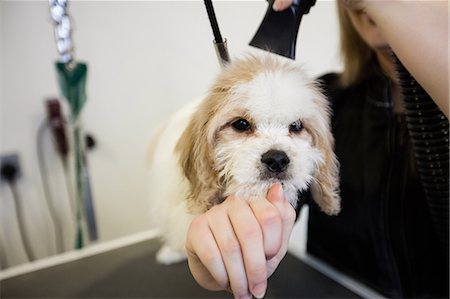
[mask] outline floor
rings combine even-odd
[[[0,281],[0,298],[228,298],[233,297],[227,292],[212,292],[205,290],[198,286],[190,274],[187,263],[181,263],[170,266],[165,266],[155,263],[154,255],[160,245],[157,240],[153,239],[132,245],[64,264],[7,279]],[[298,259],[288,254],[270,279],[266,298],[358,298],[360,297],[302,262]]]

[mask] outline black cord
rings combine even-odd
[[[8,180],[8,185],[10,188],[14,203],[16,212],[16,215],[18,222],[19,229],[23,245],[24,250],[27,258],[30,261],[34,261],[35,259],[30,245],[29,240],[26,229],[25,230],[25,225],[22,211],[23,211],[21,204],[21,199],[18,192],[15,184],[15,180]]]
[[[51,194],[48,181],[47,180],[47,169],[45,165],[43,149],[43,140],[44,134],[48,127],[48,123],[45,119],[39,127],[37,137],[36,143],[37,147],[37,152],[39,168],[44,192],[44,196],[46,201],[54,231],[56,247],[57,253],[61,253],[64,249],[63,242],[63,238],[61,229],[60,224],[56,210],[53,204],[53,200],[51,198]]]
[[[212,2],[211,0],[204,0],[204,1],[208,15],[213,32],[214,38],[216,43],[223,43],[223,41],[219,28],[217,20],[215,14]]]

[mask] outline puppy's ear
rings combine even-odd
[[[212,157],[213,145],[207,140],[208,132],[208,116],[203,106],[199,108],[193,115],[188,125],[178,141],[175,151],[179,153],[179,162],[185,176],[188,180],[190,185],[188,197],[188,206],[191,213],[200,213],[205,211],[215,204],[214,200],[217,200],[218,188],[217,179],[217,175],[213,169],[213,161]]]
[[[335,215],[339,213],[340,209],[339,182],[339,163],[334,153],[334,139],[329,128],[329,111],[328,106],[324,104],[326,100],[323,100],[321,105],[323,108],[323,118],[317,118],[310,131],[315,145],[321,152],[323,156],[323,160],[320,165],[311,188],[313,198],[322,210],[329,215]]]

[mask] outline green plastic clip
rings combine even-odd
[[[72,117],[74,141],[75,153],[75,159],[77,195],[77,233],[75,243],[75,248],[79,249],[83,247],[82,211],[84,194],[83,177],[83,170],[84,156],[83,143],[81,137],[81,131],[79,117],[81,111],[87,99],[85,89],[87,73],[87,65],[82,63],[63,63],[57,62],[56,67],[58,76],[58,80],[61,92],[68,102],[70,107]]]

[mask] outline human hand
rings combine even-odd
[[[293,1],[294,0],[275,0],[272,7],[274,11],[282,11],[286,9],[292,5]]]
[[[368,0],[339,0],[344,6],[352,10],[364,10],[367,4]],[[276,11],[282,11],[286,9],[292,5],[293,1],[294,0],[275,0],[272,7]]]
[[[241,199],[231,196],[220,204],[194,219],[189,228],[187,236],[186,248],[190,270],[196,281],[203,287],[210,290],[228,290],[237,298],[251,298],[251,295],[261,299],[264,295],[267,287],[267,278],[271,276],[286,253],[290,236],[295,219],[295,211],[285,198],[280,184],[276,184],[269,189],[267,197],[254,200],[249,203]]]
[[[341,3],[347,8],[351,10],[358,11],[364,11],[368,1],[366,0],[340,0]]]

